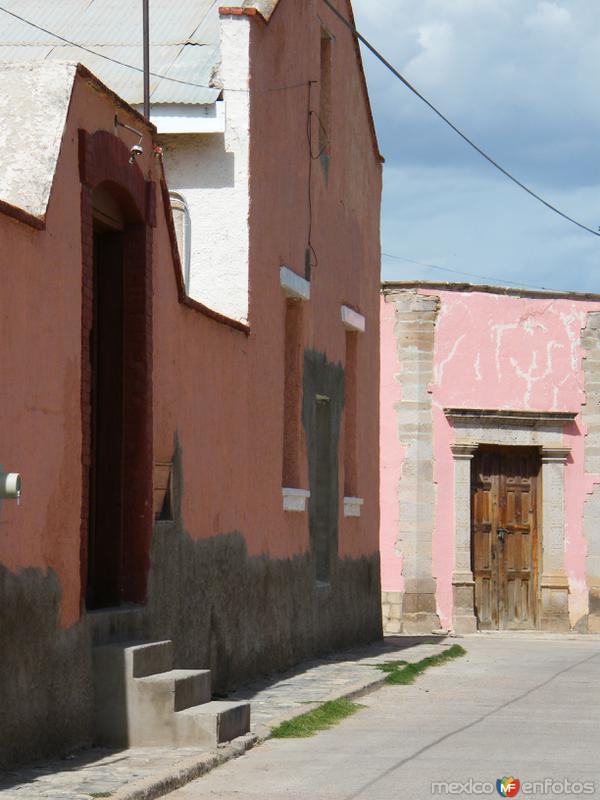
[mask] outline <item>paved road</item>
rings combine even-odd
[[[593,796],[600,797],[600,645],[599,639],[552,639],[516,636],[508,638],[490,636],[468,637],[460,641],[469,650],[466,657],[429,671],[412,686],[386,687],[361,700],[367,707],[331,730],[309,739],[272,740],[169,796],[169,800],[200,800],[208,797],[223,800],[383,800],[423,800],[436,795],[431,788],[432,781],[464,783],[471,779],[488,784],[485,792],[470,793],[460,788],[452,797],[497,796],[495,780],[508,774],[523,781],[563,780],[596,782]],[[552,791],[527,795],[522,789],[517,796],[557,797]]]

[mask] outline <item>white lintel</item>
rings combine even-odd
[[[345,328],[352,331],[360,332],[364,332],[366,328],[366,321],[365,316],[357,312],[349,306],[341,305],[341,319]]]
[[[280,267],[280,282],[286,296],[297,299],[306,300],[310,300],[310,282],[299,275],[286,266]]]
[[[225,133],[225,101],[221,100],[210,104],[185,104],[181,103],[167,104],[156,104],[151,106],[150,121],[156,126],[158,134],[182,134]],[[138,110],[142,108],[137,106]]]
[[[310,497],[310,491],[304,489],[289,487],[282,487],[283,503],[283,508],[285,511],[300,512],[306,511],[306,506],[307,502]]]
[[[349,517],[360,517],[361,513],[361,508],[364,503],[364,499],[359,497],[354,497],[348,496],[344,498],[344,516]]]

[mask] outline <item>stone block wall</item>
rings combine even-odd
[[[583,367],[585,382],[586,402],[582,409],[582,418],[586,430],[585,449],[585,472],[600,475],[600,313],[588,313],[586,328],[582,331],[581,338],[583,353]],[[586,566],[589,602],[588,631],[592,633],[600,633],[600,484],[596,483],[593,487],[591,494],[587,495],[584,510],[584,532],[588,545],[587,561]]]
[[[432,540],[434,528],[435,486],[433,479],[433,436],[432,403],[429,387],[434,377],[434,334],[439,305],[438,298],[420,295],[415,291],[404,291],[387,297],[386,301],[394,304],[395,312],[394,332],[398,361],[402,366],[397,379],[401,387],[401,399],[396,408],[396,427],[398,442],[406,447],[406,452],[402,468],[402,491],[400,495],[397,550],[403,557],[404,592],[386,592],[383,598],[384,608],[384,630],[388,633],[429,633],[440,626],[436,611],[436,585],[432,575]]]

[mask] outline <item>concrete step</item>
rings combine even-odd
[[[101,672],[106,669],[115,670],[120,674],[125,674],[130,677],[138,678],[169,671],[173,666],[173,646],[170,640],[149,643],[133,641],[118,642],[97,646],[93,648],[94,667]]]
[[[173,643],[169,640],[157,642],[136,644],[130,648],[132,662],[132,677],[139,678],[169,671],[173,666]]]
[[[164,704],[171,712],[178,711],[209,702],[211,698],[211,675],[210,670],[172,670],[136,679],[136,683],[141,691],[146,697],[147,701]]]
[[[211,675],[209,670],[173,669],[173,650],[172,641],[154,642],[127,641],[93,647],[93,658],[95,681],[95,698],[96,744],[121,747],[190,746],[213,748],[220,743],[231,740],[249,731],[250,721],[250,704],[246,702],[211,702]]]
[[[179,744],[196,742],[211,747],[224,742],[230,741],[250,731],[250,703],[245,701],[212,701],[207,703],[180,711],[176,713],[177,727],[177,736]]]
[[[92,651],[94,678],[95,722],[95,740],[97,744],[112,746],[131,746],[134,742],[134,726],[130,721],[137,718],[137,692],[135,685],[138,679],[154,674],[160,674],[170,671],[173,665],[172,641],[163,641],[147,643],[136,641],[127,641],[96,646]],[[174,708],[171,704],[171,715]]]

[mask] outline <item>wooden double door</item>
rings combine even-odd
[[[480,446],[472,462],[471,488],[472,536],[471,548],[473,573],[475,582],[475,609],[480,629],[531,629],[536,628],[538,591],[538,507],[540,456],[536,448]]]

